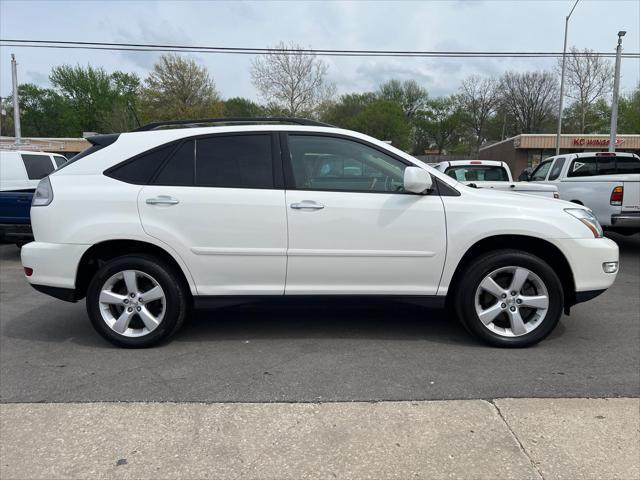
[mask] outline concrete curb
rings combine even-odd
[[[622,399],[518,399],[409,402],[292,403],[164,403],[0,404],[0,478],[5,479],[114,478],[132,479],[213,478],[218,479],[389,478],[560,479],[605,478],[634,479],[640,477],[640,398]]]

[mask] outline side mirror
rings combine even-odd
[[[528,182],[531,181],[531,173],[532,173],[531,169],[527,168],[519,175],[518,180],[519,181],[524,181]]]
[[[404,172],[404,177],[403,184],[405,191],[419,194],[423,193],[427,190],[431,189],[432,185],[432,181],[431,177],[427,171],[417,167],[407,167]]]

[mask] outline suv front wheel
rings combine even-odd
[[[513,250],[503,250],[492,252],[470,264],[465,271],[456,291],[455,303],[457,314],[468,330],[486,342],[499,347],[524,347],[532,345],[544,339],[556,326],[562,314],[564,301],[564,295],[562,285],[557,275],[547,263],[538,257],[525,252]]]
[[[126,255],[112,260],[103,265],[93,277],[87,291],[86,304],[88,313],[95,329],[106,339],[118,346],[133,348],[140,348],[152,346],[172,335],[183,323],[188,311],[188,294],[186,289],[178,279],[177,273],[154,257],[143,255]]]

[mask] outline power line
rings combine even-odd
[[[298,55],[311,54],[320,56],[355,57],[407,57],[430,58],[558,58],[562,56],[562,52],[529,52],[467,51],[414,51],[392,50],[360,50],[265,48],[249,47],[228,47],[125,43],[42,40],[8,39],[0,39],[0,46],[26,48],[82,49],[91,50],[156,52],[205,53],[253,55],[266,55],[274,53],[289,55]],[[601,52],[586,53],[581,51],[571,55],[583,56],[615,57],[615,53]],[[640,53],[623,53],[625,58],[640,58]]]

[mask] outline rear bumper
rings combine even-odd
[[[65,288],[45,286],[44,285],[30,284],[34,289],[40,292],[61,300],[69,302],[77,302],[79,299],[75,288]]]
[[[611,221],[612,227],[619,228],[624,228],[635,229],[640,230],[640,212],[631,212],[627,213],[623,213],[611,216]]]
[[[33,235],[31,225],[27,223],[25,224],[4,224],[0,223],[0,238],[5,239],[8,241],[25,240],[33,240]]]
[[[77,268],[82,256],[91,245],[59,244],[39,242],[30,242],[22,247],[21,252],[22,265],[33,269],[32,275],[25,278],[37,289],[57,297],[49,291],[44,291],[43,288],[75,289],[75,284]]]

